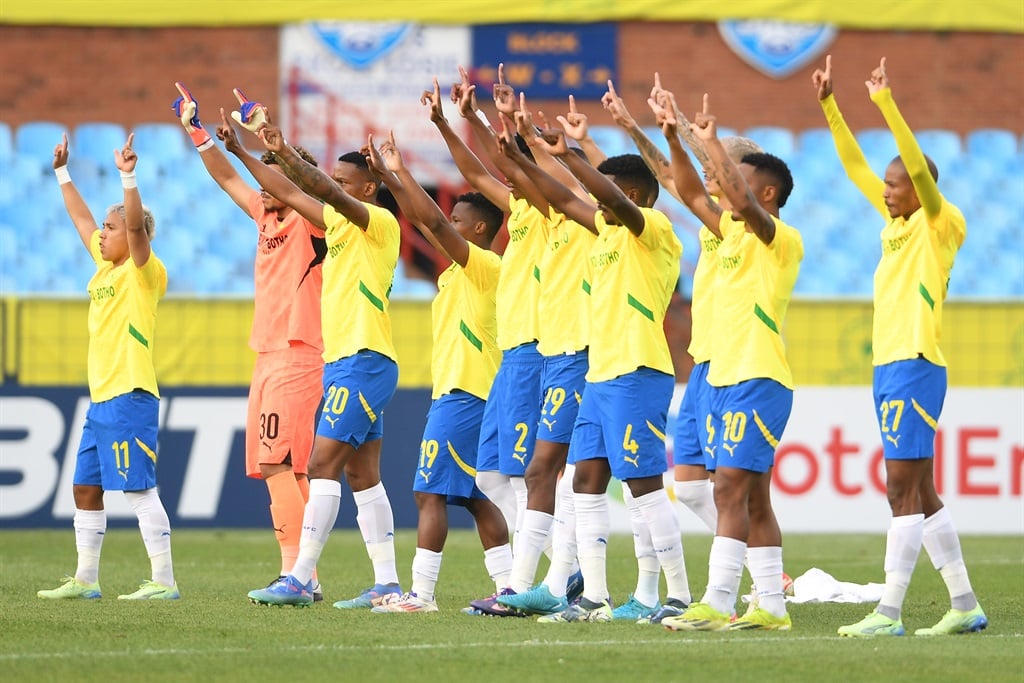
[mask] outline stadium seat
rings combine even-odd
[[[191,152],[192,144],[179,123],[147,123],[135,126],[132,130],[135,134],[133,146],[139,156],[140,161],[151,158],[161,166],[181,159]]]
[[[6,162],[14,156],[14,145],[10,126],[5,122],[0,121],[0,162]]]
[[[590,137],[606,156],[610,157],[632,152],[635,152],[635,148],[630,138],[622,129],[617,126],[590,126],[589,131]]]
[[[52,159],[55,146],[61,142],[63,134],[68,132],[67,127],[58,123],[46,121],[33,121],[21,124],[15,131],[15,151],[19,154],[49,163]],[[69,134],[69,144],[72,139]],[[74,149],[70,153],[74,155]]]
[[[70,144],[71,158],[71,163],[77,165],[77,161],[86,158],[95,162],[104,173],[117,172],[113,160],[113,151],[124,146],[128,135],[120,124],[101,122],[91,122],[77,125],[74,130],[73,138]]]
[[[970,131],[966,136],[966,151],[973,156],[978,155],[994,159],[1009,159],[1019,152],[1017,136],[1012,132],[1004,129],[984,128]]]
[[[756,126],[745,130],[743,135],[755,141],[767,152],[787,161],[794,156],[797,146],[796,140],[792,131],[784,127],[770,126]]]
[[[805,129],[796,133],[796,140],[798,149],[802,153],[806,153],[823,154],[830,151],[835,156],[835,148],[831,132],[827,127],[812,128]]]
[[[886,128],[868,128],[855,133],[856,139],[873,171],[880,177],[884,176],[885,169],[888,165],[898,154],[896,144],[891,132]]]
[[[915,132],[915,137],[920,147],[925,154],[932,159],[937,166],[940,173],[940,178],[960,161],[963,153],[963,145],[959,135],[953,131],[942,129],[926,129]]]

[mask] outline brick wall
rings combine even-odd
[[[172,82],[182,80],[201,98],[204,118],[212,124],[218,106],[234,106],[231,87],[242,87],[276,108],[278,32],[276,28],[134,29],[0,26],[5,66],[0,72],[0,119],[15,126],[27,120],[50,119],[72,126],[84,121],[109,120],[129,126],[143,122],[170,120],[169,105],[176,95]],[[832,47],[837,96],[853,129],[885,125],[867,98],[863,82],[882,55],[888,57],[888,71],[901,109],[914,129],[937,127],[964,132],[973,128],[993,126],[1024,132],[1024,36],[981,33],[944,33],[842,31]],[[821,126],[823,121],[810,84],[811,65],[780,82],[762,75],[741,61],[722,41],[714,24],[650,24],[634,22],[621,25],[619,89],[641,124],[654,123],[645,103],[655,69],[661,72],[665,86],[675,91],[685,112],[697,110],[702,92],[711,92],[712,109],[724,124],[738,130],[753,125],[781,125],[796,129]],[[595,123],[610,122],[596,102],[581,105]],[[563,111],[565,104],[539,101],[533,104],[550,112]]]

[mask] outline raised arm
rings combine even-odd
[[[439,83],[435,77],[433,84],[433,90],[423,91],[420,102],[429,107],[431,120],[439,130],[460,173],[473,188],[482,194],[490,201],[498,206],[509,207],[511,189],[504,183],[492,175],[480,160],[451,127],[444,114],[441,102]],[[457,83],[453,90],[453,96],[459,103],[463,97],[468,101],[474,99],[472,91],[466,91]],[[463,79],[468,83],[468,75]]]
[[[240,209],[249,215],[248,202],[253,190],[237,172],[226,157],[212,141],[199,120],[199,105],[190,92],[181,82],[174,83],[180,95],[172,105],[172,109],[181,122],[185,132],[194,140],[200,140],[196,148],[207,171],[212,178]]]
[[[364,230],[369,226],[370,217],[368,208],[364,203],[345,191],[335,179],[317,167],[304,160],[285,140],[280,128],[268,122],[258,134],[266,149],[275,153],[283,166],[288,168],[295,183],[303,192],[319,199],[331,206],[339,213]],[[298,211],[298,208],[282,197],[276,197]],[[246,162],[247,167],[251,172],[253,167]],[[309,217],[300,210],[303,216]],[[264,184],[264,189],[270,189]]]
[[[717,136],[716,120],[709,110],[707,93],[704,97],[703,110],[697,114],[690,128],[702,140],[709,154],[711,166],[721,189],[733,210],[742,216],[747,226],[764,244],[769,245],[773,242],[776,230],[774,218],[756,199],[739,169],[726,152]]]
[[[420,232],[429,244],[440,253],[450,258],[445,249],[430,230],[426,226],[420,215],[420,208],[410,195],[408,189],[395,172],[388,168],[380,152],[374,145],[372,133],[368,138],[367,146],[361,151],[365,152],[369,166],[389,189],[404,215]]]
[[[878,68],[873,71],[870,79],[866,82],[870,97],[880,110],[894,136],[900,156],[911,180],[923,209],[929,218],[934,218],[940,212],[942,200],[937,184],[928,167],[925,157],[910,128],[902,116],[894,101],[885,69],[885,58],[883,57]]]
[[[595,216],[598,206],[591,201],[577,196],[572,190],[556,180],[533,162],[520,151],[506,122],[502,119],[498,142],[500,151],[520,167],[546,198],[550,206],[567,217],[597,234]],[[564,148],[565,152],[575,156],[569,152],[563,137],[550,143],[544,142],[550,152]],[[520,112],[517,117],[523,117]]]
[[[589,162],[596,167],[608,157],[599,147],[590,135],[588,117],[577,110],[575,99],[573,95],[569,95],[569,112],[563,117],[559,115],[558,120],[562,125],[567,136],[575,140],[586,155]]]
[[[881,215],[888,220],[889,215],[883,199],[884,183],[873,171],[858,144],[854,135],[846,123],[839,109],[833,93],[831,55],[826,55],[825,70],[817,69],[812,75],[812,81],[834,142],[839,159],[848,177]]]
[[[322,229],[326,229],[323,216],[323,204],[315,198],[306,193],[292,182],[282,173],[272,168],[247,152],[240,142],[223,109],[220,109],[221,123],[217,130],[217,137],[224,142],[226,150],[239,158],[259,185],[268,193],[297,212],[313,224]],[[296,158],[305,163],[296,153]]]
[[[453,261],[464,268],[468,262],[470,249],[467,241],[454,227],[439,207],[410,173],[403,160],[392,130],[387,141],[382,144],[379,153],[387,168],[397,176],[402,186],[401,197],[396,197],[403,209],[416,217],[416,223],[426,229],[428,238],[433,236],[432,244]]]
[[[674,194],[686,205],[694,216],[718,238],[722,237],[719,226],[722,209],[709,194],[701,176],[693,165],[681,142],[680,127],[684,125],[688,128],[689,122],[681,123],[687,119],[677,115],[677,107],[672,93],[665,91],[659,93],[662,129],[669,145],[672,168],[671,176],[675,190]],[[702,141],[698,141],[710,167],[710,162]]]
[[[61,142],[55,146],[53,164],[53,168],[61,190],[66,210],[82,241],[87,250],[90,248],[91,237],[99,228],[87,205],[72,181],[68,169],[69,153],[67,136],[63,133]]]
[[[137,185],[135,170],[138,158],[132,147],[134,133],[131,133],[122,149],[113,151],[115,164],[120,172],[124,195],[126,234],[129,253],[135,265],[140,268],[148,262],[151,255],[151,243],[144,225],[144,215],[141,198]]]
[[[654,142],[650,140],[633,118],[622,99],[617,93],[611,80],[608,80],[608,89],[601,101],[604,108],[612,117],[613,121],[629,135],[645,163],[655,176],[661,186],[678,200],[683,201],[678,195],[673,181],[671,164]]]
[[[548,208],[547,199],[520,167],[508,159],[499,149],[496,133],[476,107],[475,88],[469,83],[468,74],[464,69],[460,68],[462,80],[458,104],[460,113],[468,122],[473,133],[490,160],[526,201],[543,213],[547,214]],[[499,82],[494,85],[494,99],[499,119],[513,120],[517,109],[516,100],[512,88],[505,83],[503,64],[498,65]]]

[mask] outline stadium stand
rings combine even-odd
[[[176,124],[152,123],[135,127],[135,145],[141,159],[137,170],[145,204],[157,215],[156,251],[168,266],[171,293],[251,295],[253,256],[250,227],[237,207],[214,186]],[[1024,156],[1018,135],[1006,129],[978,129],[961,136],[949,130],[920,130],[918,141],[940,167],[940,189],[966,214],[969,235],[958,256],[950,284],[950,297],[1024,298]],[[742,132],[789,162],[796,187],[782,215],[801,229],[806,253],[794,294],[803,298],[870,297],[882,219],[844,175],[826,127],[798,131],[759,125]],[[0,210],[3,216],[19,215],[19,228],[0,222],[0,292],[80,294],[94,269],[88,255],[74,240],[50,240],[47,258],[40,258],[35,235],[55,233],[68,227],[51,169],[52,149],[66,128],[55,122],[35,121],[13,129],[0,121]],[[98,216],[120,196],[120,186],[110,164],[111,151],[124,143],[127,131],[115,124],[96,122],[77,125],[72,134],[72,176],[91,210]],[[699,249],[696,223],[688,211],[664,191],[657,205],[670,216],[685,247],[680,292],[688,296]],[[887,129],[865,129],[855,134],[876,173],[881,174],[897,150]],[[403,264],[396,272],[392,295],[398,298],[429,299],[437,291],[433,282],[409,276]],[[590,134],[608,155],[634,152],[630,138],[616,126],[593,126]],[[644,131],[663,147],[661,130],[651,126]],[[731,129],[722,129],[721,136],[735,134]]]

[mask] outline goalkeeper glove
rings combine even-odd
[[[203,127],[199,119],[198,104],[185,86],[177,81],[175,85],[181,95],[172,103],[172,109],[180,119],[184,128],[191,138],[193,143],[200,152],[214,145],[210,135]]]
[[[267,108],[259,102],[253,102],[248,100],[241,90],[234,88],[233,92],[240,106],[239,111],[232,111],[231,115],[234,120],[249,131],[258,134],[261,129],[268,124]]]

